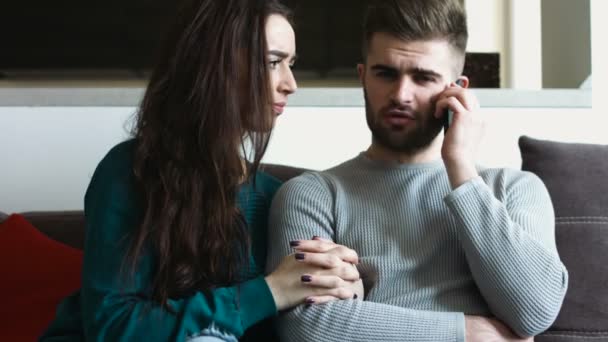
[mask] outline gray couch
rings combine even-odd
[[[570,276],[569,289],[561,311],[554,325],[546,332],[535,339],[540,342],[556,342],[581,341],[608,342],[608,146],[571,144],[537,140],[522,136],[519,141],[523,160],[522,169],[536,173],[546,184],[552,197],[556,213],[556,239],[561,258],[568,268]],[[84,234],[84,219],[81,211],[68,211],[66,212],[29,212],[23,214],[36,228],[51,238],[82,250]],[[281,165],[264,165],[266,171],[285,181],[305,170]]]

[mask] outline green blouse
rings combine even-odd
[[[62,302],[58,309],[57,316],[41,340],[55,341],[78,340],[128,341],[139,340],[182,341],[189,336],[198,334],[213,322],[217,327],[238,337],[242,336],[248,328],[265,319],[276,314],[277,310],[271,293],[263,276],[266,253],[267,218],[271,200],[280,184],[279,180],[262,172],[258,172],[255,189],[250,183],[240,189],[238,204],[248,224],[252,238],[251,271],[247,280],[235,286],[218,288],[208,293],[197,292],[188,297],[169,301],[175,313],[169,312],[151,300],[151,286],[155,268],[153,254],[143,255],[136,274],[132,280],[124,281],[124,258],[129,246],[129,232],[141,222],[142,216],[141,200],[134,189],[133,161],[134,141],[130,140],[114,147],[98,165],[85,196],[86,233],[82,282],[82,288]]]

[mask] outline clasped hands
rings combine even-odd
[[[359,262],[357,253],[351,249],[328,240],[316,236],[309,240],[290,241],[290,246],[294,249],[294,253],[286,256],[275,270],[266,279],[271,289],[284,289],[284,291],[273,291],[277,308],[280,310],[304,303],[309,305],[326,303],[334,300],[363,298],[363,286],[356,266]]]

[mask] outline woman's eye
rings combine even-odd
[[[276,68],[280,63],[282,61],[278,60],[274,60],[276,61],[270,61],[269,64],[271,69],[276,69]]]

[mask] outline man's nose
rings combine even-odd
[[[400,104],[412,102],[413,96],[414,82],[408,77],[403,77],[398,80],[395,83],[391,98],[394,102]]]

